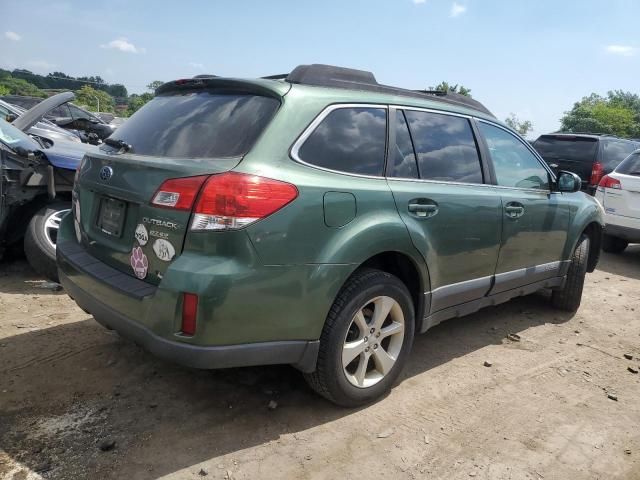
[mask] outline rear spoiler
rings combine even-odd
[[[210,75],[195,78],[181,79],[165,83],[156,89],[155,94],[161,95],[199,90],[213,90],[252,94],[277,98],[283,97],[291,88],[290,84],[282,82],[274,82],[262,79],[251,80],[217,77]]]

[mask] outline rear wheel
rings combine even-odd
[[[625,240],[620,238],[605,234],[603,235],[602,246],[603,251],[610,253],[620,253],[625,250],[629,243]]]
[[[563,289],[559,290],[554,290],[552,294],[552,302],[553,306],[559,309],[567,311],[574,312],[578,309],[580,305],[587,268],[590,243],[589,237],[583,234],[574,252]]]
[[[414,310],[411,297],[405,285],[396,276],[377,270],[364,270],[353,275],[338,295],[330,311],[322,333],[316,371],[304,377],[315,391],[329,400],[341,406],[354,407],[374,401],[390,390],[403,368],[411,348],[414,334]]]
[[[58,276],[56,262],[56,246],[58,229],[63,216],[70,211],[71,207],[70,203],[66,202],[58,202],[44,207],[35,214],[30,221],[25,233],[24,244],[24,249],[27,260],[35,271],[54,281],[58,282]]]

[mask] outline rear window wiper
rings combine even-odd
[[[118,139],[113,139],[109,137],[104,140],[104,143],[110,146],[117,148],[122,151],[127,152],[132,151],[132,146],[122,140]]]

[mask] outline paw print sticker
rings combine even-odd
[[[130,262],[134,273],[137,278],[142,279],[146,277],[148,269],[148,259],[142,250],[139,246],[133,248],[131,253]]]

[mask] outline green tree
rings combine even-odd
[[[132,94],[129,98],[128,107],[126,112],[128,116],[132,115],[149,101],[153,98],[153,94],[149,93],[144,93],[140,95]]]
[[[84,85],[80,90],[76,91],[76,98],[75,102],[86,107],[90,110],[97,111],[98,107],[100,112],[113,112],[115,104],[113,97],[104,91],[95,89],[88,85]]]
[[[165,83],[165,82],[157,80],[151,82],[147,85],[147,89],[150,90],[151,93],[155,93],[155,90],[159,87]]]
[[[594,93],[578,102],[560,119],[563,131],[576,132],[606,133],[624,137],[630,137],[635,138],[640,137],[640,97],[629,92],[617,91],[611,91],[604,97]]]
[[[10,93],[9,89],[5,86],[4,85],[0,85],[0,96],[2,95],[6,95]]]
[[[511,128],[517,132],[524,137],[533,129],[533,123],[528,120],[521,121],[513,112],[505,119],[505,123]]]
[[[452,85],[445,81],[443,81],[434,87],[429,87],[429,90],[440,91],[455,93],[465,96],[472,97],[471,93],[471,89],[469,89],[459,84]]]
[[[34,85],[22,79],[13,77],[11,74],[0,78],[0,87],[4,87],[8,92],[9,94],[42,97],[46,97],[47,95]]]

